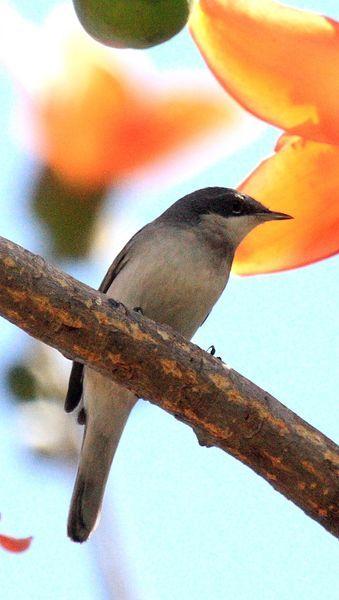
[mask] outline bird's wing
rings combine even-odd
[[[64,407],[66,412],[72,412],[79,404],[81,400],[83,388],[83,377],[84,365],[74,360],[71,372]],[[131,250],[133,247],[135,242],[139,235],[145,228],[143,228],[134,235],[117,256],[108,270],[98,290],[106,294],[114,280],[128,262],[131,256]]]

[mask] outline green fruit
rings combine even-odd
[[[174,36],[184,27],[188,20],[190,0],[73,0],[75,9],[78,17],[85,30],[93,37],[100,42],[110,46],[128,48],[147,48],[162,43]]]

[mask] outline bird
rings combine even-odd
[[[231,188],[217,187],[208,187],[193,192],[178,200],[158,217],[135,234],[116,257],[98,289],[111,298],[157,322],[168,325],[189,340],[205,321],[227,284],[235,252],[238,246],[248,233],[257,226],[269,221],[291,219],[290,215],[270,210],[251,197]],[[84,433],[77,474],[70,506],[67,529],[68,535],[75,542],[85,542],[98,523],[106,484],[113,458],[128,417],[138,398],[132,392],[79,362],[73,362],[65,404],[66,413],[78,408],[78,421],[84,424]]]

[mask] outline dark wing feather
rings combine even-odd
[[[69,380],[68,389],[66,396],[64,408],[66,412],[71,412],[77,407],[81,400],[83,389],[83,376],[84,364],[74,361],[72,367]],[[127,263],[130,257],[130,250],[133,245],[136,238],[144,228],[143,228],[135,234],[117,256],[108,270],[98,290],[106,294],[114,280]]]
[[[66,412],[72,412],[77,406],[80,402],[82,394],[83,386],[83,364],[78,362],[74,361],[72,367],[69,380],[68,389],[65,401],[64,408]]]

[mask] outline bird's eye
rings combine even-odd
[[[241,202],[239,201],[234,201],[232,205],[232,214],[236,215],[240,215],[243,211],[243,207]]]

